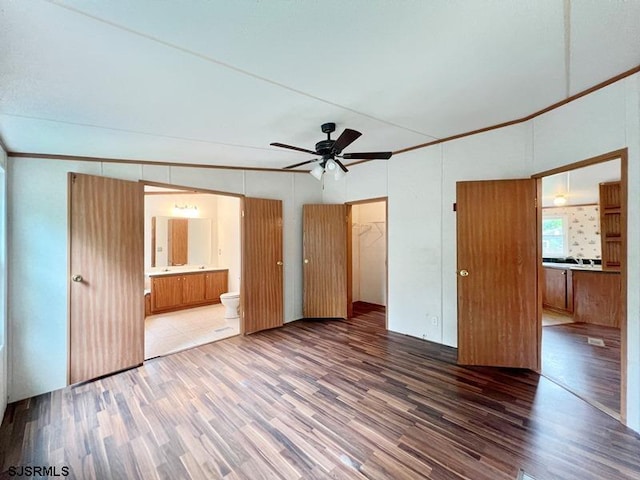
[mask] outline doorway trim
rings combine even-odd
[[[621,282],[621,313],[622,319],[620,333],[620,405],[619,420],[626,425],[627,407],[626,403],[627,383],[627,330],[628,326],[627,307],[627,273],[628,269],[627,252],[627,237],[628,185],[628,148],[623,148],[559,167],[534,174],[530,177],[537,180],[539,192],[543,177],[565,172],[616,159],[620,159],[621,208],[621,232],[622,242],[620,278]],[[538,292],[542,292],[542,261],[538,266]],[[539,193],[538,212],[538,230],[541,231],[541,197]],[[542,297],[538,293],[538,308],[542,311]],[[542,327],[540,323],[539,337],[540,335],[539,349],[542,345]],[[587,399],[581,396],[588,403],[599,408]]]
[[[352,216],[352,206],[371,203],[384,202],[385,206],[385,304],[385,329],[388,329],[388,306],[389,300],[388,292],[389,288],[388,273],[388,248],[389,244],[388,239],[388,221],[389,217],[388,200],[388,196],[376,197],[368,199],[346,202],[347,210],[347,220],[349,227],[347,230],[347,315],[350,319],[353,315],[353,277],[352,254],[353,239]]]

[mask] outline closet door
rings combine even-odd
[[[262,330],[283,326],[283,240],[282,201],[253,198],[243,198],[243,229],[242,282],[241,286],[242,296],[241,310],[243,314],[244,333],[248,334]]]
[[[348,302],[347,291],[347,265],[348,255],[347,251],[348,239],[347,235],[348,217],[347,206],[343,204],[309,204],[303,206],[303,240],[304,276],[303,312],[305,318],[348,318],[347,306]]]
[[[70,218],[69,231],[70,253],[69,298],[70,304],[69,349],[69,384],[81,382],[139,365],[143,362],[144,354],[144,231],[144,202],[143,187],[141,183],[73,173],[69,173],[69,208]]]

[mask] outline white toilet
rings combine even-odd
[[[225,310],[224,319],[235,319],[240,317],[238,313],[240,298],[240,292],[228,292],[220,295],[221,304],[225,306]]]

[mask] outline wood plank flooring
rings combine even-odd
[[[640,479],[640,436],[545,378],[528,371],[457,367],[455,349],[394,333],[357,320],[299,321],[246,337],[236,337],[146,362],[143,366],[102,379],[10,404],[0,430],[1,478],[7,478],[10,466],[68,466],[69,478],[88,479],[276,479],[451,479],[490,480],[515,479],[520,468],[537,480]]]
[[[542,339],[542,371],[544,375],[565,386],[575,393],[614,415],[620,415],[620,329],[612,327],[583,323],[572,323],[570,324],[544,327]],[[590,345],[587,338],[602,339],[605,346]]]

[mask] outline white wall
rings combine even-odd
[[[6,153],[0,145],[0,419],[3,418],[7,405],[8,391],[8,366],[7,345],[8,341],[7,332],[7,255],[6,244],[7,240],[6,213],[7,212],[6,167],[7,162]]]
[[[218,247],[217,258],[217,262],[218,266],[228,268],[228,292],[240,292],[241,260],[241,233],[240,200],[238,197],[224,196],[218,196],[218,201],[217,205],[218,209],[217,216],[219,226],[217,231],[218,237],[217,243]]]
[[[463,138],[393,157],[388,162],[376,161],[354,166],[342,182],[326,182],[323,192],[324,203],[339,203],[383,196],[388,196],[389,285],[388,312],[388,329],[453,346],[457,345],[456,240],[455,214],[452,209],[457,181],[472,180],[520,178],[626,147],[629,151],[628,279],[627,384],[628,425],[640,431],[640,278],[640,75],[636,74],[528,122]]]
[[[352,210],[352,249],[353,269],[352,273],[353,287],[353,301],[361,301],[386,306],[386,205],[384,201],[353,205]]]
[[[196,168],[18,158],[8,159],[8,229],[9,267],[11,279],[8,302],[10,369],[8,388],[10,402],[60,388],[66,386],[68,317],[67,306],[67,227],[67,172],[71,171],[137,181],[141,179],[187,187],[194,187],[260,197],[281,199],[284,203],[285,321],[291,321],[302,317],[302,203],[320,203],[322,194],[312,176],[292,173],[270,173]]]

